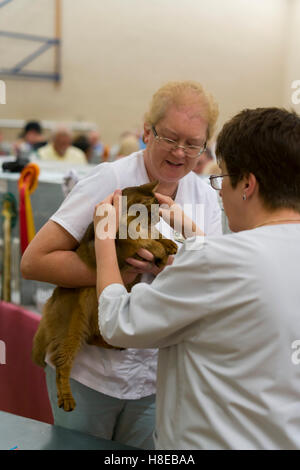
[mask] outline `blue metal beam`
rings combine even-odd
[[[0,29],[0,36],[10,37],[10,38],[26,40],[41,42],[47,42],[52,41],[54,45],[55,44],[60,40],[56,39],[45,37],[27,34],[25,33],[18,33],[14,32],[2,31]]]
[[[11,2],[13,0],[4,0],[0,2],[0,8]]]
[[[39,47],[38,50],[37,50],[25,58],[13,67],[13,72],[14,72],[18,73],[20,70],[31,62],[52,46],[52,44],[46,43]]]
[[[61,80],[60,67],[59,62],[56,68],[57,68],[58,72],[52,74],[43,72],[27,71],[22,71],[23,68],[30,63],[48,49],[52,46],[60,47],[61,43],[60,39],[56,39],[40,36],[33,35],[24,33],[20,33],[4,31],[0,31],[0,36],[16,39],[26,40],[44,43],[37,50],[26,57],[12,68],[10,69],[0,69],[0,76],[3,75],[8,76],[14,78],[28,78],[48,80],[59,82]],[[5,6],[14,0],[0,0],[0,8]],[[59,7],[59,4],[56,5]]]
[[[19,78],[38,79],[56,81],[60,81],[62,76],[58,73],[51,74],[49,73],[30,71],[14,72],[13,69],[0,69],[0,76],[8,76],[12,78]]]

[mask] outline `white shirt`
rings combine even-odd
[[[100,348],[96,346],[84,345],[76,357],[71,373],[71,377],[81,383],[95,390],[113,397],[125,399],[137,399],[156,393],[157,350],[151,349],[140,350],[130,348],[122,351]],[[87,177],[79,181],[58,210],[50,219],[63,227],[76,239],[80,241],[84,234],[87,227],[92,220],[95,205],[116,189],[139,185],[150,182],[144,165],[143,152],[139,151],[127,157],[111,163],[103,163],[94,168]],[[221,224],[221,215],[215,191],[205,183],[201,182],[194,173],[190,173],[180,180],[176,198],[176,203],[187,206],[188,211],[198,225],[210,235],[222,233]],[[162,222],[159,229],[167,236],[171,235],[168,225]],[[197,204],[204,204],[204,221],[201,211],[191,211],[191,207],[195,208]],[[151,282],[153,277],[145,274],[142,279],[146,282]]]
[[[45,161],[55,161],[67,163],[78,164],[87,164],[87,160],[83,151],[78,148],[74,146],[69,146],[63,156],[59,155],[54,148],[53,144],[47,144],[39,149],[37,152],[39,159]]]
[[[149,285],[142,283],[135,285],[129,295],[121,284],[110,285],[101,293],[99,307],[99,327],[106,341],[125,347],[147,348],[160,347],[157,386],[156,449],[300,449],[300,364],[292,359],[294,342],[300,339],[300,300],[299,277],[300,255],[300,224],[261,227],[254,230],[208,238],[203,243],[197,238],[189,239],[181,249],[172,266],[168,267]]]

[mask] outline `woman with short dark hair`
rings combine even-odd
[[[299,320],[300,306],[299,272],[300,258],[300,118],[295,114],[274,107],[243,111],[226,124],[218,137],[216,151],[222,174],[210,178],[212,187],[220,192],[231,230],[235,233],[224,236],[187,238],[172,265],[168,267],[149,285],[141,283],[134,286],[129,295],[124,287],[116,261],[114,239],[95,240],[98,265],[99,323],[100,331],[107,342],[118,347],[159,348],[155,444],[157,449],[300,449],[300,324]],[[160,203],[168,204],[160,211],[164,217],[174,221],[170,215],[173,202],[171,198],[157,194]],[[118,210],[119,197],[112,195],[103,202],[110,203]],[[173,213],[182,217],[179,207]],[[96,215],[93,222],[97,225],[99,219]]]

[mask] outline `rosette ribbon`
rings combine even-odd
[[[2,286],[1,299],[7,302],[11,302],[11,229],[15,226],[17,213],[16,208],[16,199],[12,193],[5,193],[2,198],[1,217],[2,221],[2,225],[4,244],[3,265]]]
[[[30,197],[32,193],[36,190],[38,184],[39,168],[37,164],[33,163],[29,163],[22,171],[18,182],[19,196],[19,216],[20,236],[21,250],[22,254],[23,254],[28,245],[35,235],[35,230],[34,221]]]

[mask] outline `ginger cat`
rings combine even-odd
[[[95,287],[70,288],[56,287],[52,295],[45,305],[40,323],[33,342],[32,358],[35,363],[42,367],[46,366],[45,359],[46,353],[50,354],[50,360],[56,368],[56,382],[58,398],[58,406],[66,411],[71,411],[75,408],[76,404],[71,391],[69,379],[74,359],[83,343],[100,346],[106,348],[113,348],[102,339],[98,326],[98,301]],[[167,262],[168,256],[177,252],[177,245],[172,241],[163,237],[153,226],[159,221],[158,210],[151,219],[151,205],[156,204],[158,209],[158,202],[154,195],[158,182],[153,182],[141,186],[125,188],[122,192],[122,196],[127,196],[127,206],[126,210],[127,228],[136,216],[128,216],[128,210],[132,204],[142,204],[147,207],[148,221],[147,239],[143,238],[132,239],[127,235],[126,239],[120,238],[117,232],[116,244],[119,266],[122,273],[130,266],[124,261],[129,257],[141,259],[136,253],[139,248],[144,248],[150,251],[155,257],[155,264],[159,267],[163,267]],[[88,227],[80,244],[75,251],[78,255],[89,267],[96,269],[96,265],[94,245],[94,227],[92,222]],[[140,281],[141,275],[139,274],[133,284],[125,286],[129,292],[134,284]],[[151,229],[156,231],[156,239],[151,238]]]

